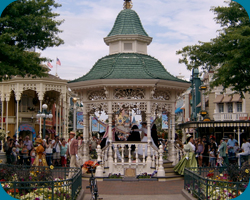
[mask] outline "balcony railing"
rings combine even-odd
[[[247,120],[248,118],[248,113],[215,113],[213,116],[215,121],[225,121],[230,120],[234,121],[239,120]]]

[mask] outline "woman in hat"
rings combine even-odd
[[[180,175],[184,175],[184,169],[190,167],[197,167],[197,162],[195,156],[195,146],[193,144],[193,136],[191,136],[187,138],[187,143],[188,144],[184,145],[184,150],[186,153],[176,166],[174,167],[174,171],[180,174]]]
[[[46,160],[45,156],[44,151],[45,150],[42,144],[43,144],[43,140],[41,138],[37,138],[35,141],[36,145],[37,143],[36,152],[36,157],[33,163],[33,166],[48,166]]]

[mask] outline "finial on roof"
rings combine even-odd
[[[131,9],[133,6],[133,4],[131,0],[124,0],[124,7],[122,8],[127,9]]]

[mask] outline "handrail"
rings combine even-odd
[[[103,151],[104,151],[110,146],[110,142],[108,141],[106,146],[101,149]]]

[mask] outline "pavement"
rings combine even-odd
[[[98,185],[99,197],[100,200],[155,200],[187,200],[181,193],[184,186],[184,180],[176,180],[174,181],[159,182],[157,181],[145,181],[133,182],[111,181],[98,181]],[[84,200],[90,200],[90,193],[89,189],[85,189],[88,184],[88,181],[82,180],[82,186],[85,191]]]

